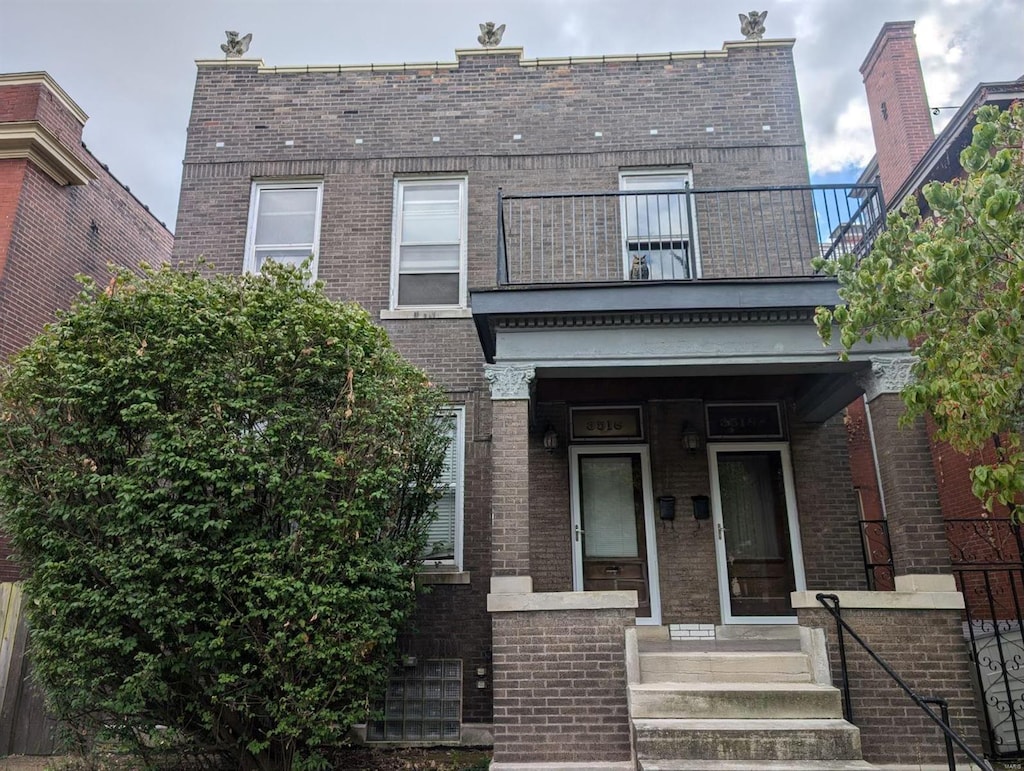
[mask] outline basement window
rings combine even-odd
[[[427,659],[399,668],[389,680],[382,711],[383,719],[367,721],[367,742],[457,742],[461,740],[462,659]]]

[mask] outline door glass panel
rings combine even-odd
[[[792,616],[789,594],[796,589],[790,539],[781,452],[774,450],[764,451],[718,452],[717,459],[730,602],[733,616]]]
[[[582,517],[585,536],[585,557],[638,557],[634,483],[634,465],[638,458],[613,456],[584,456],[580,458],[581,499]]]
[[[581,529],[583,589],[587,591],[636,591],[638,600],[637,617],[651,617],[649,567],[647,560],[643,476],[641,455],[637,453],[618,454],[580,454],[579,459],[579,498]]]

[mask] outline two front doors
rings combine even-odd
[[[805,588],[788,445],[781,443],[725,443],[708,445],[715,548],[723,623],[777,623],[793,620],[789,592]],[[633,589],[638,595],[637,623],[661,624],[661,611],[654,512],[649,455],[647,445],[573,446],[570,448],[573,544],[573,586],[576,591]]]

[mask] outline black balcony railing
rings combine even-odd
[[[884,205],[878,185],[802,185],[737,189],[686,189],[538,194],[498,194],[497,285],[516,285],[632,281],[688,281],[698,279],[755,279],[814,276],[811,260],[818,255],[831,260],[845,253],[866,254],[884,223]]]

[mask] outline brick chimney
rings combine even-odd
[[[884,24],[861,67],[871,117],[877,160],[883,193],[887,203],[898,203],[890,200],[935,140],[914,33],[914,21],[897,21]]]

